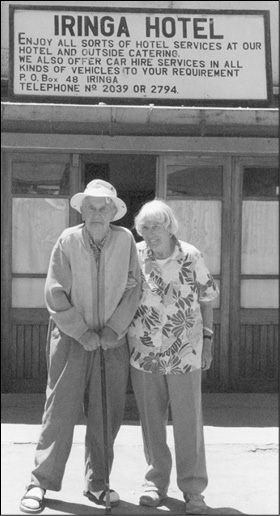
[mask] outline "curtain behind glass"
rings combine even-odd
[[[13,198],[13,220],[12,241],[13,245],[12,256],[13,256],[12,269],[12,273],[46,273],[48,268],[51,251],[58,237],[64,229],[68,226],[69,214],[69,201],[65,199],[19,198]]]

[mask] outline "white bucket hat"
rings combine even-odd
[[[73,196],[70,201],[70,205],[79,212],[81,213],[81,209],[82,201],[87,197],[106,197],[111,199],[114,203],[117,209],[117,212],[112,220],[115,221],[121,219],[125,214],[127,212],[127,208],[125,204],[121,199],[117,197],[117,192],[115,188],[109,183],[105,181],[99,179],[95,179],[89,183],[83,193],[78,193]]]

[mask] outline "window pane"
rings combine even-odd
[[[255,201],[243,201],[242,214],[242,243],[241,274],[278,274],[279,260],[279,241],[278,237],[279,233],[279,212],[278,202],[274,201]]]
[[[12,251],[12,273],[46,273],[47,271],[51,252],[54,245],[61,232],[69,225],[69,201],[66,199],[14,198],[13,203]]]
[[[61,163],[15,162],[13,163],[12,186],[12,190],[13,194],[32,194],[48,196],[53,195],[69,195],[69,172],[70,168],[69,164]]]
[[[279,305],[279,299],[278,280],[263,280],[254,279],[250,280],[241,280],[241,307],[246,308],[273,308],[277,309]]]
[[[17,308],[46,308],[44,300],[44,294],[45,278],[12,278],[12,307]]]
[[[243,187],[243,195],[246,197],[270,197],[279,195],[279,174],[277,168],[244,168]]]
[[[179,223],[179,231],[178,235],[179,239],[183,240],[197,247],[204,257],[206,265],[212,274],[220,274],[221,248],[221,201],[181,200],[167,200],[168,204],[174,212]]]
[[[185,167],[174,166],[168,166],[167,189],[167,198],[176,197],[193,196],[197,197],[206,196],[222,196],[222,178],[223,170],[221,166],[212,167],[208,166],[200,167],[191,166]]]

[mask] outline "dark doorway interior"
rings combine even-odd
[[[109,155],[96,154],[90,155],[84,157],[83,177],[84,185],[88,184],[91,180],[99,178],[110,182],[116,188],[118,195],[127,205],[127,214],[119,221],[114,224],[126,227],[132,231],[136,240],[140,240],[133,228],[134,222],[134,217],[138,212],[143,204],[155,197],[156,187],[156,156],[146,155],[119,155],[111,154]]]
[[[134,218],[143,204],[155,197],[156,189],[156,156],[144,155],[109,155],[96,154],[84,156],[83,176],[84,188],[92,179],[102,179],[109,182],[116,188],[118,196],[127,204],[127,213],[121,220],[114,223],[114,224],[126,227],[131,230],[136,241],[143,240],[137,234],[133,227],[134,225]],[[129,376],[127,390],[126,411],[132,409],[137,412],[131,380]]]

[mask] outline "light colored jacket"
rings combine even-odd
[[[140,291],[140,273],[135,242],[132,233],[128,230],[122,227],[110,225],[109,232],[101,252],[99,273],[97,269],[95,258],[86,237],[84,224],[66,229],[58,239],[52,251],[45,287],[45,299],[48,310],[52,318],[60,330],[67,335],[77,340],[89,329],[99,332],[106,325],[115,331],[121,339],[126,333],[128,327],[138,307]]]

